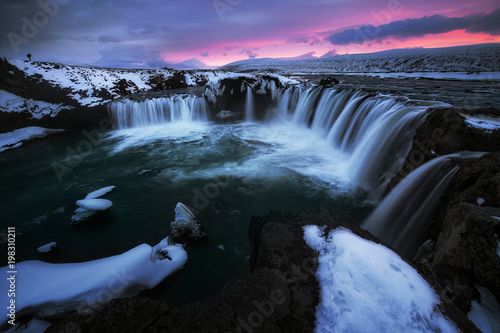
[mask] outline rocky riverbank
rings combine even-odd
[[[46,332],[58,332],[70,326],[76,332],[273,332],[313,332],[315,325],[316,307],[320,298],[318,281],[316,275],[318,253],[310,248],[304,240],[302,227],[306,225],[318,225],[327,231],[339,228],[346,228],[362,238],[378,243],[377,239],[368,232],[360,228],[346,216],[332,209],[320,208],[312,210],[300,210],[292,212],[272,212],[264,216],[253,218],[249,230],[249,235],[252,242],[251,272],[244,277],[234,280],[226,285],[217,297],[171,309],[162,301],[155,301],[139,297],[135,298],[113,300],[90,314],[69,314],[61,318],[51,318],[56,321]],[[441,306],[441,311],[465,332],[476,332],[475,328],[457,308],[445,297]],[[435,281],[429,281],[441,293],[440,284]]]

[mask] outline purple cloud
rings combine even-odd
[[[250,49],[242,49],[244,50],[240,51],[240,54],[245,54],[247,55],[249,59],[254,59],[258,57],[259,55],[254,51],[258,51],[258,48],[254,48]]]
[[[439,34],[459,30],[465,30],[471,33],[476,33],[480,32],[492,35],[500,35],[500,7],[489,14],[484,14],[468,15],[460,17],[446,17],[441,15],[425,16],[421,18],[401,20],[378,26],[366,25],[358,29],[348,29],[338,33],[333,34],[325,38],[333,44],[336,45],[361,44],[374,41],[379,42],[385,39],[390,38],[404,39],[411,37],[419,37],[431,34]]]

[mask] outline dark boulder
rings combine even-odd
[[[340,83],[340,81],[334,77],[328,76],[330,77],[325,77],[320,80],[319,85],[320,85],[326,88],[328,87],[332,87]]]

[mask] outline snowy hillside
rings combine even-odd
[[[179,85],[183,82],[185,86],[203,85],[217,74],[213,72],[192,71],[186,72],[180,72],[169,69],[144,70],[140,69],[114,69],[39,62],[28,62],[16,59],[3,60],[16,67],[27,76],[44,80],[56,87],[70,90],[68,95],[81,106],[96,106],[125,94],[151,90],[158,90],[158,88],[170,88],[164,84],[170,80],[179,81]],[[171,88],[179,88],[182,86],[171,86]]]
[[[198,86],[204,86],[207,82],[218,79],[228,74],[221,71],[205,70],[177,70],[169,68],[151,69],[116,69],[42,62],[30,62],[17,59],[0,58],[0,133],[10,132],[25,127],[33,126],[46,128],[81,129],[98,124],[100,120],[107,117],[107,103],[121,97],[141,92],[177,89]]]
[[[250,59],[231,63],[221,67],[221,69],[238,72],[272,72],[280,74],[307,74],[334,73],[379,73],[402,72],[491,72],[500,71],[500,44],[482,44],[476,45],[429,49],[399,49],[367,54],[342,55],[330,57],[301,60],[266,59]]]
[[[199,60],[195,58],[193,58],[175,64],[171,67],[178,70],[204,69],[212,69],[213,67],[207,65]]]

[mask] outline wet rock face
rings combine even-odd
[[[500,232],[499,220],[495,220],[492,216],[500,215],[500,208],[482,207],[467,203],[461,203],[454,206],[446,214],[441,232],[437,243],[432,267],[437,274],[452,291],[449,296],[460,309],[465,313],[469,311],[471,301],[480,298],[474,285],[481,285],[487,288],[500,300],[500,258],[496,252],[498,245],[497,236]]]
[[[242,76],[230,78],[225,78],[219,81],[216,86],[209,84],[207,85],[205,95],[212,96],[207,98],[207,102],[213,119],[219,122],[227,122],[245,120],[245,111],[247,95],[247,89],[249,86],[252,90],[255,120],[264,120],[269,110],[277,107],[277,100],[274,99],[273,92],[269,85],[272,82],[276,88],[284,88],[278,78],[266,75],[260,77]],[[226,113],[230,113],[232,117],[221,117],[221,112]]]
[[[491,152],[500,150],[500,131],[487,132],[468,125],[465,121],[466,119],[461,113],[467,112],[463,110],[450,108],[448,109],[439,109],[431,110],[425,121],[417,130],[413,141],[412,148],[401,170],[392,179],[388,187],[389,189],[393,188],[412,171],[425,163],[438,156],[464,151],[478,151]],[[474,113],[479,113],[496,115],[500,115],[500,111],[492,109],[490,110],[475,110]]]
[[[467,150],[493,152],[463,164],[429,215],[427,222],[430,227],[426,232],[428,241],[422,245],[420,252],[415,259],[421,269],[426,270],[444,287],[442,296],[447,298],[464,313],[470,312],[471,301],[479,299],[478,285],[488,288],[500,303],[500,260],[497,251],[500,232],[499,221],[495,216],[500,216],[500,130],[486,131],[468,125],[465,115],[479,115],[498,116],[500,111],[491,109],[470,111],[455,109],[438,109],[431,112],[423,124],[418,128],[413,141],[413,146],[402,169],[391,181],[389,188],[392,188],[411,172],[424,163],[438,156]]]
[[[500,220],[494,217],[500,217],[500,150],[466,163],[457,174],[454,180],[442,197],[439,203],[439,208],[431,219],[434,227],[430,236],[437,240],[434,252],[434,258],[431,266],[438,276],[453,292],[450,296],[461,310],[465,312],[469,311],[470,301],[478,299],[479,295],[475,285],[481,285],[489,289],[500,303],[500,258],[497,253],[500,230]]]

